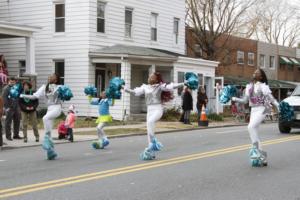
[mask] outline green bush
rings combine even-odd
[[[210,113],[212,114],[208,114],[207,118],[212,121],[224,121],[224,119],[222,115],[219,115],[215,113]]]

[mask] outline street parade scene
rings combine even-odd
[[[117,200],[168,200],[228,199],[233,200],[300,200],[300,172],[300,3],[296,0],[171,0],[104,0],[0,0],[0,199],[49,200],[90,200],[94,199]]]

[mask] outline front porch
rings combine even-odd
[[[104,91],[108,84],[111,77],[116,76],[122,77],[128,87],[133,88],[137,87],[147,82],[148,76],[155,71],[161,73],[165,82],[182,82],[184,79],[184,72],[192,71],[199,74],[201,85],[206,85],[208,92],[213,95],[213,82],[215,67],[217,67],[217,63],[200,59],[195,59],[184,57],[181,55],[168,52],[140,47],[134,47],[117,45],[115,46],[102,49],[90,53],[91,62],[95,71],[95,84],[98,89],[98,92]],[[146,113],[146,107],[144,97],[137,97],[124,93],[121,100],[116,100],[115,105],[111,109],[111,113],[115,119],[122,120],[126,120],[126,118],[134,116],[139,116]],[[174,100],[166,105],[168,107],[181,106],[181,90],[179,89],[174,92]],[[193,92],[194,102],[194,106],[196,103],[196,91]]]

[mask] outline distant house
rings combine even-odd
[[[237,37],[223,35],[215,44],[218,48],[218,55],[217,59],[220,63],[218,68],[216,68],[216,76],[224,77],[224,84],[232,84],[244,86],[252,79],[253,73],[257,68],[263,69],[266,73],[270,81],[269,85],[273,90],[275,95],[278,99],[282,99],[286,97],[287,93],[295,87],[296,83],[300,81],[300,60],[296,56],[296,49],[262,42],[254,40]],[[194,37],[193,29],[187,27],[186,31],[187,37],[186,39],[187,43],[187,50],[188,56],[198,58],[205,58],[205,54],[202,53]],[[225,39],[227,42],[223,46]]]
[[[96,85],[100,93],[104,90],[113,76],[120,76],[125,80],[127,85],[133,88],[146,82],[149,74],[155,71],[161,72],[166,82],[178,82],[183,81],[184,72],[191,71],[199,74],[202,84],[206,83],[209,93],[213,94],[215,71],[218,63],[201,59],[188,58],[185,54],[185,0],[172,0],[172,4],[165,0],[150,1],[146,0],[88,0],[35,0],[34,2],[26,0],[1,1],[0,20],[40,27],[42,28],[35,33],[33,39],[36,51],[35,64],[36,62],[37,86],[46,83],[48,74],[55,72],[61,76],[61,81],[71,87],[75,96],[70,103],[75,104],[81,116],[87,115],[90,110],[90,115],[97,116],[97,109],[90,109],[87,99],[83,93],[83,88],[89,84]],[[0,41],[0,52],[6,55],[10,74],[22,76],[23,66],[29,64],[24,62],[26,58],[26,44],[24,38],[2,39]],[[115,119],[123,119],[125,115],[132,115],[145,112],[145,107],[143,97],[135,97],[124,94],[122,100],[117,100],[111,112]],[[168,106],[181,106],[180,91],[176,91],[175,99]]]

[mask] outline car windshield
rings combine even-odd
[[[292,96],[300,96],[300,86],[297,86],[293,93],[292,92]]]

